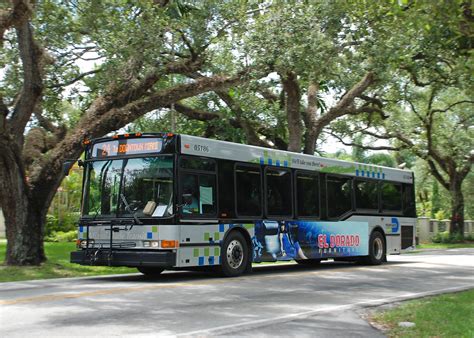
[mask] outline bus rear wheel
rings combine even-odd
[[[147,277],[156,277],[160,275],[164,270],[163,268],[153,267],[137,267],[137,270]]]
[[[236,231],[233,231],[227,236],[221,249],[221,264],[220,271],[223,276],[230,277],[234,277],[238,276],[242,274],[248,270],[249,260],[250,259],[249,254],[248,246],[247,242],[241,233]]]
[[[377,231],[373,231],[371,235],[369,241],[369,255],[362,258],[361,262],[365,264],[372,265],[379,265],[383,263],[386,259],[386,248],[385,241],[384,237],[381,232]]]

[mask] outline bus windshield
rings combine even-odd
[[[158,217],[167,217],[173,214],[173,159],[170,155],[153,157],[101,160],[88,162],[86,169],[85,194],[83,216],[117,216]]]

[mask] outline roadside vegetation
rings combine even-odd
[[[45,249],[48,260],[39,266],[23,267],[0,265],[0,282],[4,282],[28,280],[87,276],[128,273],[135,273],[138,271],[132,268],[118,267],[115,268],[103,267],[83,266],[70,263],[69,258],[70,252],[75,250],[75,243],[70,242],[64,243],[57,243],[45,242]],[[6,250],[6,243],[0,243],[0,261],[4,261]]]
[[[445,249],[466,248],[474,248],[474,241],[464,241],[466,242],[458,243],[429,243],[417,245],[417,249]]]
[[[474,303],[474,289],[464,292],[431,297],[407,302],[393,309],[387,310],[380,313],[373,314],[370,319],[377,327],[382,328],[389,337],[474,337]],[[415,327],[403,327],[399,326],[399,322],[410,322],[415,323]]]

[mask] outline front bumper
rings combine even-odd
[[[170,251],[146,251],[124,250],[113,250],[103,249],[99,250],[90,249],[71,252],[70,262],[83,265],[102,266],[116,266],[139,267],[155,267],[170,268],[176,266],[176,252]]]

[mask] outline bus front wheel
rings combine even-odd
[[[233,231],[227,236],[221,249],[221,265],[220,269],[222,274],[227,277],[233,277],[238,276],[244,273],[248,268],[250,256],[249,258],[249,254],[248,246],[247,242],[241,233],[236,231]]]
[[[163,268],[151,267],[137,267],[137,270],[147,277],[156,277],[160,275],[164,270]]]
[[[361,262],[365,264],[374,265],[379,265],[383,263],[386,259],[386,248],[385,241],[384,237],[381,232],[377,231],[373,231],[371,235],[369,241],[369,255],[362,258]]]

